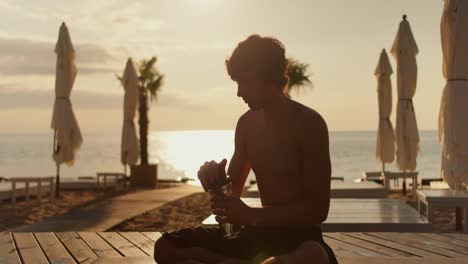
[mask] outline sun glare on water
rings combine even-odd
[[[221,130],[200,130],[198,131],[189,131],[161,132],[158,134],[152,134],[149,136],[155,139],[155,145],[151,146],[150,153],[152,157],[158,156],[156,162],[159,163],[171,164],[173,170],[180,172],[186,177],[197,180],[197,173],[201,165],[206,161],[214,160],[219,162],[225,157],[229,162],[234,150],[234,146],[233,131]]]

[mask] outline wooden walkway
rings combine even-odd
[[[330,204],[330,208],[327,220],[323,224],[323,230],[326,232],[431,232],[432,226],[425,217],[420,215],[417,210],[413,208],[401,200],[395,199],[373,199],[359,198],[355,199],[339,198],[332,198]],[[252,207],[261,207],[261,202],[259,198],[241,198],[245,203]],[[213,214],[202,223],[205,225],[218,225]]]
[[[166,203],[180,198],[193,193],[202,191],[202,187],[182,184],[176,187],[159,189],[140,190],[136,192],[131,192],[93,203],[83,206],[74,208],[64,214],[49,218],[37,223],[22,226],[7,230],[13,232],[67,232],[71,231],[80,232],[90,232],[105,231],[126,220],[154,209]]]
[[[0,263],[32,263],[37,264],[56,263],[153,263],[153,252],[154,242],[162,235],[158,232],[56,232],[46,232],[42,233],[0,233]],[[468,234],[398,233],[324,233],[324,239],[333,249],[341,263],[399,263],[405,260],[405,264],[418,263],[430,264],[435,263],[468,263]]]

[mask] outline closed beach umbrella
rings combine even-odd
[[[121,145],[121,161],[124,166],[129,165],[134,165],[138,161],[139,155],[139,146],[134,120],[137,108],[139,95],[138,86],[138,76],[135,67],[131,58],[129,58],[123,75],[121,81],[125,91],[124,100],[124,118]]]
[[[379,120],[376,148],[376,157],[382,164],[382,171],[384,171],[384,164],[393,162],[395,153],[394,140],[395,142],[394,130],[390,118],[392,107],[392,88],[390,76],[393,72],[385,49],[381,52],[379,61],[375,71],[375,75],[377,79],[377,92],[378,96]]]
[[[415,113],[412,99],[416,91],[417,75],[417,69],[416,56],[418,52],[418,48],[414,38],[409,24],[404,15],[392,47],[391,52],[396,60],[397,66],[397,89],[398,97],[396,123],[396,141],[397,149],[396,153],[397,161],[397,167],[403,171],[414,171],[416,168],[416,160],[419,149],[419,137]]]
[[[55,91],[56,96],[53,111],[51,126],[54,130],[54,150],[53,157],[57,166],[56,195],[59,196],[59,168],[60,164],[65,163],[71,166],[74,162],[76,152],[82,144],[82,137],[77,120],[73,111],[70,99],[70,94],[76,77],[77,71],[75,63],[75,51],[72,44],[68,30],[64,22],[60,28],[59,37],[55,49],[57,56],[56,70]]]
[[[464,0],[446,0],[441,22],[441,34],[443,57],[443,75],[447,82],[443,91],[439,116],[439,139],[443,149],[442,155],[441,174],[448,184],[453,189],[465,189],[468,184],[468,76],[468,1]]]

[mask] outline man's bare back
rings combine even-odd
[[[261,200],[263,206],[273,206],[306,203],[313,203],[324,211],[328,210],[330,173],[330,164],[328,146],[328,133],[325,122],[317,112],[293,100],[287,99],[275,113],[268,113],[263,110],[248,110],[239,120],[236,132],[236,139],[241,142],[236,142],[236,151],[228,171],[234,174],[247,162],[255,173]],[[319,169],[310,174],[305,174],[305,162],[317,163],[313,166]],[[306,200],[306,193],[315,192],[317,198],[324,197],[315,201]],[[307,160],[306,153],[322,158]],[[311,204],[311,209],[315,206]]]

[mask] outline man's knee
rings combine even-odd
[[[313,241],[306,241],[301,244],[298,248],[291,253],[294,263],[310,263],[311,260],[314,260],[314,263],[326,264],[330,262],[330,260],[326,250],[319,242]]]
[[[174,245],[169,239],[162,237],[155,242],[154,251],[154,257],[155,261],[159,264],[174,263],[173,259],[175,256],[176,247]]]
[[[293,251],[283,255],[272,257],[261,263],[264,264],[305,264],[312,263],[313,259],[313,263],[322,264],[326,264],[330,262],[329,257],[326,251],[323,246],[319,243],[315,241],[306,241]]]

